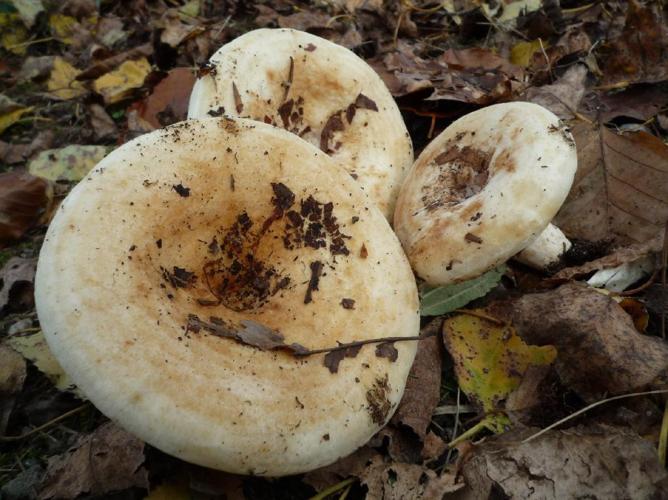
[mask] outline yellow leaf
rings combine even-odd
[[[0,135],[9,127],[18,121],[21,117],[24,114],[31,111],[34,107],[24,107],[8,112],[4,114],[0,115]]]
[[[49,17],[49,24],[53,36],[59,40],[59,41],[68,45],[74,43],[73,37],[75,26],[78,24],[76,19],[73,17],[61,14],[51,14]]]
[[[104,146],[82,145],[70,145],[60,149],[52,149],[43,151],[34,159],[29,164],[28,169],[31,174],[37,176],[53,181],[79,181],[100,161],[107,155],[108,148]]]
[[[490,320],[482,318],[487,315],[484,310],[475,310],[471,312],[480,316],[461,314],[444,321],[443,331],[445,344],[454,361],[456,374],[460,387],[469,397],[480,405],[485,413],[492,413],[499,410],[499,403],[507,398],[519,385],[528,367],[532,365],[550,365],[556,357],[556,349],[552,346],[532,346],[525,344],[510,325],[503,326]]]
[[[200,0],[191,0],[186,2],[183,6],[179,8],[179,12],[189,17],[193,17],[193,18],[198,16],[200,12]]]
[[[28,39],[28,32],[19,15],[15,13],[0,13],[0,44],[4,49],[17,55],[25,55],[28,46],[24,44]]]
[[[9,338],[8,343],[13,349],[21,354],[25,358],[30,361],[43,373],[44,373],[59,390],[71,392],[82,399],[86,399],[64,371],[50,350],[44,336],[42,331],[38,331],[27,335],[14,335]]]
[[[81,82],[74,80],[79,73],[79,71],[62,58],[57,56],[54,60],[51,74],[47,83],[47,88],[53,97],[63,100],[69,100],[85,94],[86,91]]]
[[[533,54],[543,48],[547,47],[547,44],[539,39],[526,42],[520,42],[511,48],[510,62],[522,67],[528,67],[531,61]]]
[[[106,104],[111,104],[121,101],[129,96],[133,90],[142,86],[146,77],[151,72],[151,66],[145,57],[137,60],[126,61],[115,70],[100,77],[93,84],[93,89],[104,98]]]

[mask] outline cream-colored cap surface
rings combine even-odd
[[[553,113],[533,103],[514,102],[494,105],[475,111],[457,120],[430,143],[415,162],[400,192],[394,218],[395,230],[417,275],[431,285],[444,285],[473,278],[508,259],[524,248],[541,233],[556,214],[570,190],[577,165],[575,143],[568,129]]]
[[[248,33],[225,45],[212,56],[208,70],[202,72],[192,92],[188,113],[189,119],[224,114],[245,117],[269,123],[292,132],[329,154],[355,178],[388,219],[391,219],[400,186],[413,161],[412,143],[398,108],[385,84],[370,66],[348,49],[311,34],[289,29],[260,29]]]
[[[354,357],[345,357],[334,374],[324,364],[324,354],[298,358],[285,351],[263,350],[224,336],[228,333],[285,337],[285,344],[299,343],[309,349],[332,347],[338,343],[389,336],[414,336],[419,330],[417,290],[409,264],[389,224],[346,172],[316,148],[280,129],[247,120],[218,118],[183,122],[143,136],[116,149],[71,191],[51,223],[40,256],[36,280],[36,306],[47,341],[66,372],[103,413],[155,447],[191,462],[235,473],[276,476],[306,471],[331,463],[365,443],[389,418],[400,400],[416,348],[416,341],[396,342],[397,361],[375,355],[376,345],[364,345]]]

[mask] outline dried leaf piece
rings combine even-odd
[[[577,123],[573,129],[578,155],[578,168],[570,194],[554,221],[569,237],[593,241],[610,239],[619,244],[641,243],[653,238],[662,231],[668,218],[668,147],[659,139],[644,132],[618,134],[604,127],[594,128],[584,123]]]
[[[50,182],[22,171],[14,171],[0,174],[0,244],[6,244],[21,238],[27,230],[37,224],[47,211],[53,199],[53,189]]]
[[[668,492],[665,488],[666,471],[659,463],[656,452],[652,444],[633,433],[614,427],[598,426],[590,428],[581,427],[564,431],[550,431],[527,444],[521,441],[537,429],[529,429],[514,431],[487,440],[480,446],[476,446],[463,464],[463,473],[467,486],[461,498],[470,499],[491,498],[498,494],[505,498],[665,498]]]
[[[547,46],[547,42],[538,39],[530,41],[523,41],[519,42],[512,47],[510,57],[510,62],[518,66],[526,68],[530,64],[533,54],[538,51]]]
[[[33,306],[33,299],[32,295],[34,279],[36,267],[36,259],[26,259],[19,257],[13,257],[8,260],[0,271],[0,312],[4,312],[8,309],[16,311],[24,310]]]
[[[118,129],[112,118],[108,115],[103,107],[98,104],[91,104],[88,109],[89,113],[90,124],[93,130],[95,139],[100,140],[105,138],[114,137],[118,134]]]
[[[73,449],[49,459],[48,466],[39,495],[40,500],[52,498],[75,498],[82,494],[89,493],[96,496],[133,487],[148,488],[148,471],[143,467],[144,459],[144,443],[111,422],[107,422],[90,434],[81,437]]]
[[[44,7],[42,4],[41,0],[10,0],[18,12],[22,20],[26,27],[32,28],[38,15],[42,12],[44,12]]]
[[[570,119],[574,117],[574,113],[578,110],[581,101],[584,95],[586,87],[587,69],[584,65],[574,65],[567,70],[559,79],[552,84],[535,87],[530,87],[525,93],[524,98],[529,101],[542,106],[550,110],[562,119]]]
[[[421,290],[421,316],[434,316],[446,314],[464,306],[473,300],[484,296],[497,285],[507,270],[506,266],[502,265],[474,279],[459,283],[433,288],[424,286]]]
[[[100,77],[93,82],[93,90],[102,96],[106,104],[111,104],[119,102],[129,97],[135,89],[142,87],[146,78],[151,70],[151,66],[145,57],[137,60],[125,61],[115,70]]]
[[[416,357],[409,374],[403,396],[392,420],[395,425],[400,423],[411,428],[422,442],[424,439],[434,411],[439,402],[441,382],[441,368],[442,360],[440,338],[435,335],[419,341]],[[442,322],[439,318],[430,322],[420,333],[422,337],[438,333],[441,328]]]
[[[183,120],[187,117],[188,102],[195,80],[195,76],[190,68],[174,68],[168,72],[167,76],[156,85],[151,94],[140,103],[139,110],[140,117],[155,128],[159,128]]]
[[[14,405],[15,396],[22,390],[24,381],[26,376],[26,366],[25,361],[22,356],[12,349],[4,344],[0,344],[0,435],[4,435],[6,430],[10,415]]]
[[[103,146],[81,145],[72,145],[59,149],[52,149],[43,151],[34,159],[29,164],[28,169],[31,174],[53,181],[79,181],[100,161],[106,156],[109,148]]]
[[[85,94],[86,90],[81,83],[76,80],[79,70],[74,67],[64,59],[58,56],[53,61],[53,67],[47,84],[47,88],[51,96],[57,99],[64,100],[70,100]]]
[[[513,327],[483,319],[486,315],[485,310],[474,310],[469,314],[462,314],[449,318],[444,322],[443,331],[445,345],[453,359],[459,385],[469,398],[480,406],[484,412],[489,413],[498,410],[501,402],[520,385],[523,375],[531,365],[548,365],[556,359],[557,352],[554,347],[549,345],[543,346],[527,345],[516,333]]]
[[[62,391],[71,392],[81,399],[86,399],[85,397],[69,378],[51,352],[42,332],[38,331],[27,334],[18,334],[10,337],[8,342],[11,347],[34,365],[51,380],[55,387]]]
[[[19,121],[24,114],[32,111],[33,107],[24,107],[0,93],[0,134],[1,134],[12,125]]]
[[[373,458],[379,456],[379,453],[367,445],[365,445],[349,455],[340,459],[332,464],[309,472],[304,477],[304,482],[312,486],[317,490],[320,491],[349,477],[360,477],[364,471],[371,463]]]
[[[26,53],[27,47],[24,43],[29,37],[28,31],[22,23],[19,14],[15,13],[0,12],[0,45],[6,50],[14,54],[22,56]]]
[[[329,369],[331,373],[337,373],[340,362],[345,358],[352,358],[356,357],[360,350],[362,346],[358,344],[357,346],[347,347],[349,348],[331,351],[326,354],[324,358],[324,362],[325,366]]]
[[[536,345],[554,344],[558,352],[555,368],[563,384],[576,392],[579,396],[588,401],[596,401],[607,395],[632,392],[668,375],[668,343],[656,337],[645,336],[637,332],[632,319],[613,299],[590,288],[571,283],[545,293],[524,295],[513,304],[513,322],[524,340]]]

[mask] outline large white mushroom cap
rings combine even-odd
[[[292,132],[326,152],[350,172],[386,216],[391,219],[400,186],[413,161],[412,143],[398,108],[387,88],[373,69],[350,50],[313,35],[290,29],[260,29],[248,33],[225,45],[214,54],[207,69],[202,72],[192,92],[188,113],[189,119],[224,114],[245,117],[272,124]]]
[[[275,476],[302,472],[328,464],[360,447],[388,420],[399,401],[416,350],[415,341],[396,342],[396,352],[385,348],[385,356],[397,355],[396,361],[376,355],[376,345],[366,345],[342,359],[335,374],[324,363],[323,354],[299,358],[284,350],[268,350],[248,345],[281,339],[313,349],[377,337],[418,335],[419,325],[417,291],[410,267],[389,224],[351,177],[322,152],[281,129],[246,120],[221,118],[183,122],[138,138],[111,153],[67,197],[50,226],[40,256],[36,280],[36,308],[49,345],[67,373],[101,411],[150,444],[190,462],[237,473]]]
[[[394,218],[394,227],[415,272],[429,284],[443,285],[472,278],[507,260],[532,242],[546,227],[555,215],[570,191],[577,165],[575,143],[568,129],[553,113],[538,105],[524,102],[514,102],[489,106],[466,115],[453,123],[428,145],[415,162],[400,192]]]

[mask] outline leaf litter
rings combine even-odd
[[[311,2],[276,2],[270,6],[228,1],[219,6],[204,2],[180,2],[146,8],[141,2],[117,10],[104,2],[68,1],[58,6],[34,0],[21,0],[0,11],[0,46],[6,55],[0,64],[3,93],[16,106],[0,114],[0,186],[3,232],[2,262],[12,258],[34,259],[54,202],[93,167],[106,148],[185,117],[193,71],[220,46],[255,26],[298,27],[353,49],[376,69],[397,99],[418,152],[435,133],[466,112],[504,100],[529,100],[548,107],[571,125],[577,142],[579,166],[575,185],[556,222],[576,244],[558,273],[536,274],[510,262],[501,288],[497,274],[422,294],[422,312],[436,316],[435,323],[463,321],[456,311],[472,302],[502,322],[479,328],[470,326],[446,356],[440,334],[422,335],[403,401],[391,422],[360,451],[334,465],[301,478],[271,483],[240,476],[219,488],[215,479],[183,466],[166,473],[175,460],[157,452],[128,459],[139,468],[126,471],[120,462],[101,465],[115,484],[92,486],[80,465],[71,465],[82,479],[72,480],[64,468],[51,468],[41,493],[67,498],[102,491],[128,493],[131,484],[158,496],[160,483],[168,494],[234,494],[233,498],[268,498],[282,489],[294,498],[306,498],[316,490],[356,498],[432,498],[465,485],[483,497],[488,490],[528,498],[527,483],[539,497],[572,496],[591,487],[591,495],[623,497],[631,486],[642,492],[661,492],[656,456],[660,411],[634,413],[631,403],[609,404],[622,428],[598,427],[602,413],[578,417],[575,428],[550,432],[535,441],[540,455],[514,451],[527,423],[545,425],[605,396],[665,386],[666,344],[660,337],[668,306],[659,260],[666,221],[667,126],[665,9],[633,2],[560,5],[524,1],[501,4],[448,1],[439,4],[426,2],[334,1],[324,6]],[[3,275],[6,298],[3,321],[13,340],[30,360],[26,378],[7,414],[7,434],[22,434],[23,397],[40,393],[34,382],[50,353],[33,325],[31,275],[18,279]],[[522,368],[501,385],[471,385],[452,363],[462,353],[495,351],[485,344],[514,329],[524,342],[501,337],[496,349]],[[569,282],[648,257],[659,263],[655,272],[621,292],[633,295],[624,301]],[[20,470],[13,457],[31,451],[42,438],[36,437],[0,449],[0,477],[34,498],[51,450]],[[338,376],[345,373],[345,360],[366,347],[391,362],[395,348],[391,340],[379,338],[367,347],[353,343],[323,350],[323,364]],[[599,474],[584,487],[573,481],[590,462],[573,458],[570,469],[553,450],[577,447],[578,458],[600,447],[613,472]],[[260,326],[245,326],[238,340],[252,348],[283,348],[281,340]],[[467,440],[489,412],[491,431],[514,430],[474,445]],[[557,356],[551,364],[527,363],[526,354],[553,345]],[[644,415],[646,442],[629,434],[631,415]],[[95,431],[70,417],[63,424],[74,437]],[[160,470],[150,479],[132,479],[143,462]],[[494,366],[488,375],[473,363],[477,379],[503,380]],[[469,419],[462,411],[484,400],[488,409]],[[659,398],[638,398],[637,408],[658,408]],[[42,405],[57,417],[60,409],[47,398]],[[455,377],[469,393],[461,402]],[[464,432],[455,452],[445,446]],[[25,174],[31,166],[51,181]],[[630,471],[631,482],[622,485],[616,478]],[[436,404],[453,410],[434,417]],[[484,455],[485,467],[466,468]],[[108,457],[123,457],[112,444]],[[494,332],[485,340],[479,334],[485,328]],[[618,444],[605,448],[605,437]],[[564,435],[578,432],[579,440]]]

